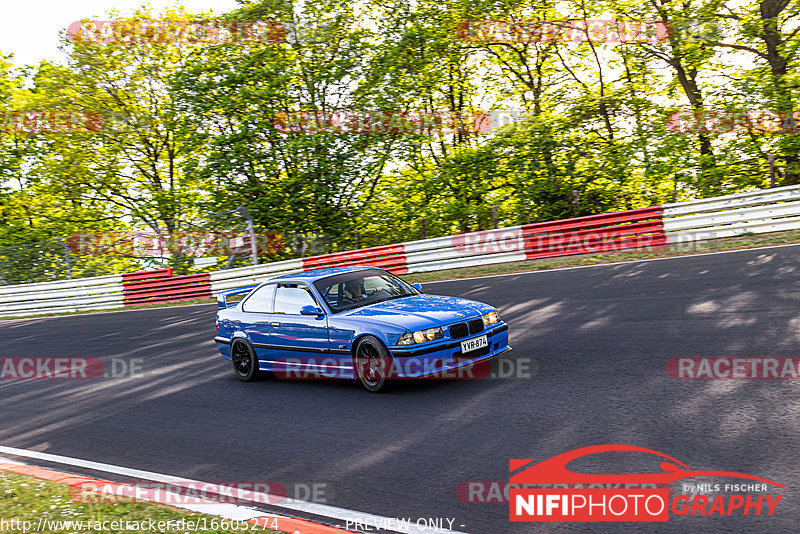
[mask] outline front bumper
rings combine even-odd
[[[444,339],[430,345],[393,347],[389,349],[393,357],[394,373],[398,378],[420,378],[441,376],[443,377],[460,376],[459,371],[471,369],[475,364],[492,359],[512,349],[508,344],[508,325],[504,323],[499,323],[493,327],[458,340]],[[461,349],[461,342],[479,338],[487,335],[488,348],[480,349],[462,354]]]

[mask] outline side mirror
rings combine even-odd
[[[312,305],[304,305],[300,311],[301,315],[305,315],[322,316],[325,314],[321,309],[316,307]]]
[[[413,287],[417,290],[421,292],[422,290],[422,285],[419,283],[413,283],[412,286]]]

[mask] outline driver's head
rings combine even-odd
[[[363,291],[362,284],[362,279],[353,279],[345,282],[345,288],[348,293],[355,297],[360,297]]]

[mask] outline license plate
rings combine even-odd
[[[461,342],[461,349],[462,355],[472,351],[488,346],[488,340],[486,335],[479,337]]]

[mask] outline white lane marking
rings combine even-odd
[[[211,502],[208,504],[199,503],[193,504],[187,504],[183,503],[178,505],[173,504],[170,502],[169,506],[175,506],[206,515],[218,516],[227,519],[235,521],[246,521],[269,515],[262,511],[243,506],[226,503]],[[179,495],[176,499],[180,499]]]
[[[158,482],[200,485],[204,482],[180,477],[75,458],[15,448],[0,446],[0,453],[78,467]],[[396,519],[322,504],[309,502],[296,499],[285,498],[278,504],[270,505],[276,507],[294,511],[298,511],[345,522],[352,522],[367,523],[371,525],[387,525],[396,523]],[[395,531],[405,534],[466,534],[462,532],[436,528],[410,523],[407,527],[403,528],[398,527]],[[253,492],[253,496],[264,502],[271,502],[279,496]],[[218,487],[224,490],[229,489],[222,486]],[[269,515],[261,511],[259,515]]]
[[[680,255],[658,258],[614,262],[550,269],[546,269],[509,273],[443,280],[423,282],[426,285],[430,284],[456,282],[463,281],[502,277],[546,273],[558,271],[574,270],[588,268],[608,267],[620,265],[678,259],[743,252],[763,250],[775,248],[794,247],[800,246],[800,243],[789,243],[791,244],[774,245],[762,247],[747,248],[723,251]],[[425,274],[423,273],[413,273],[416,274]]]

